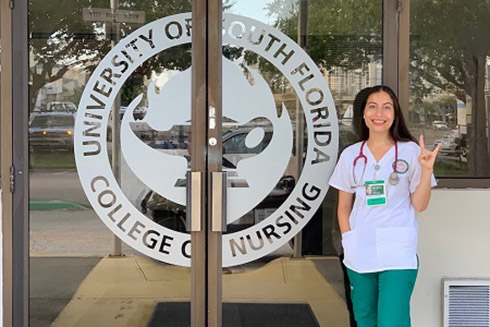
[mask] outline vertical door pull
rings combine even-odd
[[[198,232],[202,231],[201,215],[202,209],[202,172],[187,172],[186,177],[187,184],[186,213],[186,223],[187,231],[194,232]]]
[[[226,231],[226,191],[227,187],[226,180],[226,172],[213,172],[211,177],[212,195],[212,206],[211,211],[212,224],[211,228],[212,232],[222,232]]]

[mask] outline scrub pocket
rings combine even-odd
[[[365,270],[367,266],[372,265],[372,256],[367,255],[365,247],[361,246],[362,242],[360,239],[359,230],[350,230],[342,235],[342,246],[344,249],[344,262],[346,266],[356,270]]]
[[[348,266],[352,267],[355,266],[356,261],[357,261],[355,257],[358,255],[358,250],[356,245],[357,239],[355,235],[355,230],[351,230],[342,234],[342,243],[344,254],[344,263]]]
[[[378,265],[382,267],[411,266],[415,263],[416,265],[416,255],[417,239],[416,230],[410,227],[408,228],[381,228],[376,230],[376,241]]]

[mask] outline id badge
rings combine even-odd
[[[373,207],[377,206],[386,205],[387,203],[386,188],[386,184],[384,180],[374,180],[365,182],[366,194],[366,205],[369,207]]]

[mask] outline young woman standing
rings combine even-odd
[[[417,146],[405,123],[399,103],[393,91],[387,86],[376,86],[369,89],[361,106],[361,118],[357,127],[362,141],[345,149],[341,156],[329,183],[339,190],[338,217],[344,251],[344,263],[348,270],[355,318],[359,327],[410,327],[410,299],[418,271],[417,246],[417,222],[415,218],[415,211],[421,212],[428,207],[432,188],[436,183],[432,173],[434,164],[440,145],[432,151],[425,148],[422,134]]]

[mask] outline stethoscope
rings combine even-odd
[[[359,154],[358,155],[354,160],[353,165],[353,171],[354,183],[359,186],[362,186],[359,182],[363,180],[368,160],[366,156],[364,155],[363,150],[366,140],[364,140],[361,145]],[[393,172],[390,174],[389,179],[389,184],[393,185],[397,185],[399,181],[398,172],[397,172],[398,150],[398,146],[396,140],[395,143],[395,160],[393,166]],[[361,179],[359,180],[356,179],[355,168],[356,165],[358,160],[360,160],[361,158],[364,162],[364,166],[362,172]]]

